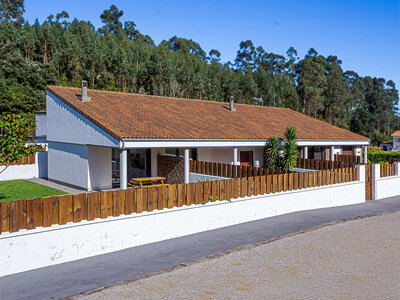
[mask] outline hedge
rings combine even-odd
[[[370,151],[366,154],[368,154],[368,162],[373,163],[388,162],[388,158],[391,157],[400,158],[400,152],[398,151],[389,152],[381,151]]]

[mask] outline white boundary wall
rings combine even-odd
[[[4,172],[0,173],[0,181],[12,180],[21,179],[25,179],[41,177],[47,177],[47,152],[39,152],[35,154],[35,164],[17,165],[12,165],[8,167]],[[4,166],[0,166],[0,171],[3,170]]]
[[[16,273],[75,260],[178,237],[269,217],[297,211],[361,203],[365,201],[365,195],[364,176],[360,176],[361,181],[293,191],[235,199],[230,202],[226,201],[219,201],[202,205],[194,205],[176,208],[117,217],[110,217],[104,220],[85,221],[80,223],[70,223],[66,225],[56,225],[46,228],[39,228],[32,230],[23,230],[16,233],[4,233],[0,235],[0,276]],[[360,175],[364,174],[364,168],[360,167]]]
[[[388,177],[380,177],[380,164],[372,164],[372,183],[373,185],[372,190],[372,194],[373,200],[378,200],[390,197],[397,196],[400,194],[400,182],[399,169],[400,163],[395,163],[396,167],[397,175]]]

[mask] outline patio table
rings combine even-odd
[[[141,187],[159,185],[164,185],[164,183],[165,177],[143,177],[139,178],[134,178],[130,179],[133,181],[133,186]],[[132,185],[131,183],[130,185]]]

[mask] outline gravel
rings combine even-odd
[[[239,250],[215,258],[207,259],[163,273],[123,284],[116,285],[91,294],[78,296],[77,299],[188,299],[192,298],[211,299],[253,299],[257,298],[292,299],[400,299],[399,277],[400,273],[400,212],[355,220],[324,227],[245,249]]]

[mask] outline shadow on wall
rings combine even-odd
[[[184,182],[184,162],[183,158],[166,156],[158,155],[157,158],[157,172],[158,176],[166,177],[166,183],[171,184],[179,184]]]
[[[38,173],[39,178],[47,178],[48,176],[48,152],[46,151],[42,152],[38,152],[37,156],[38,164]]]

